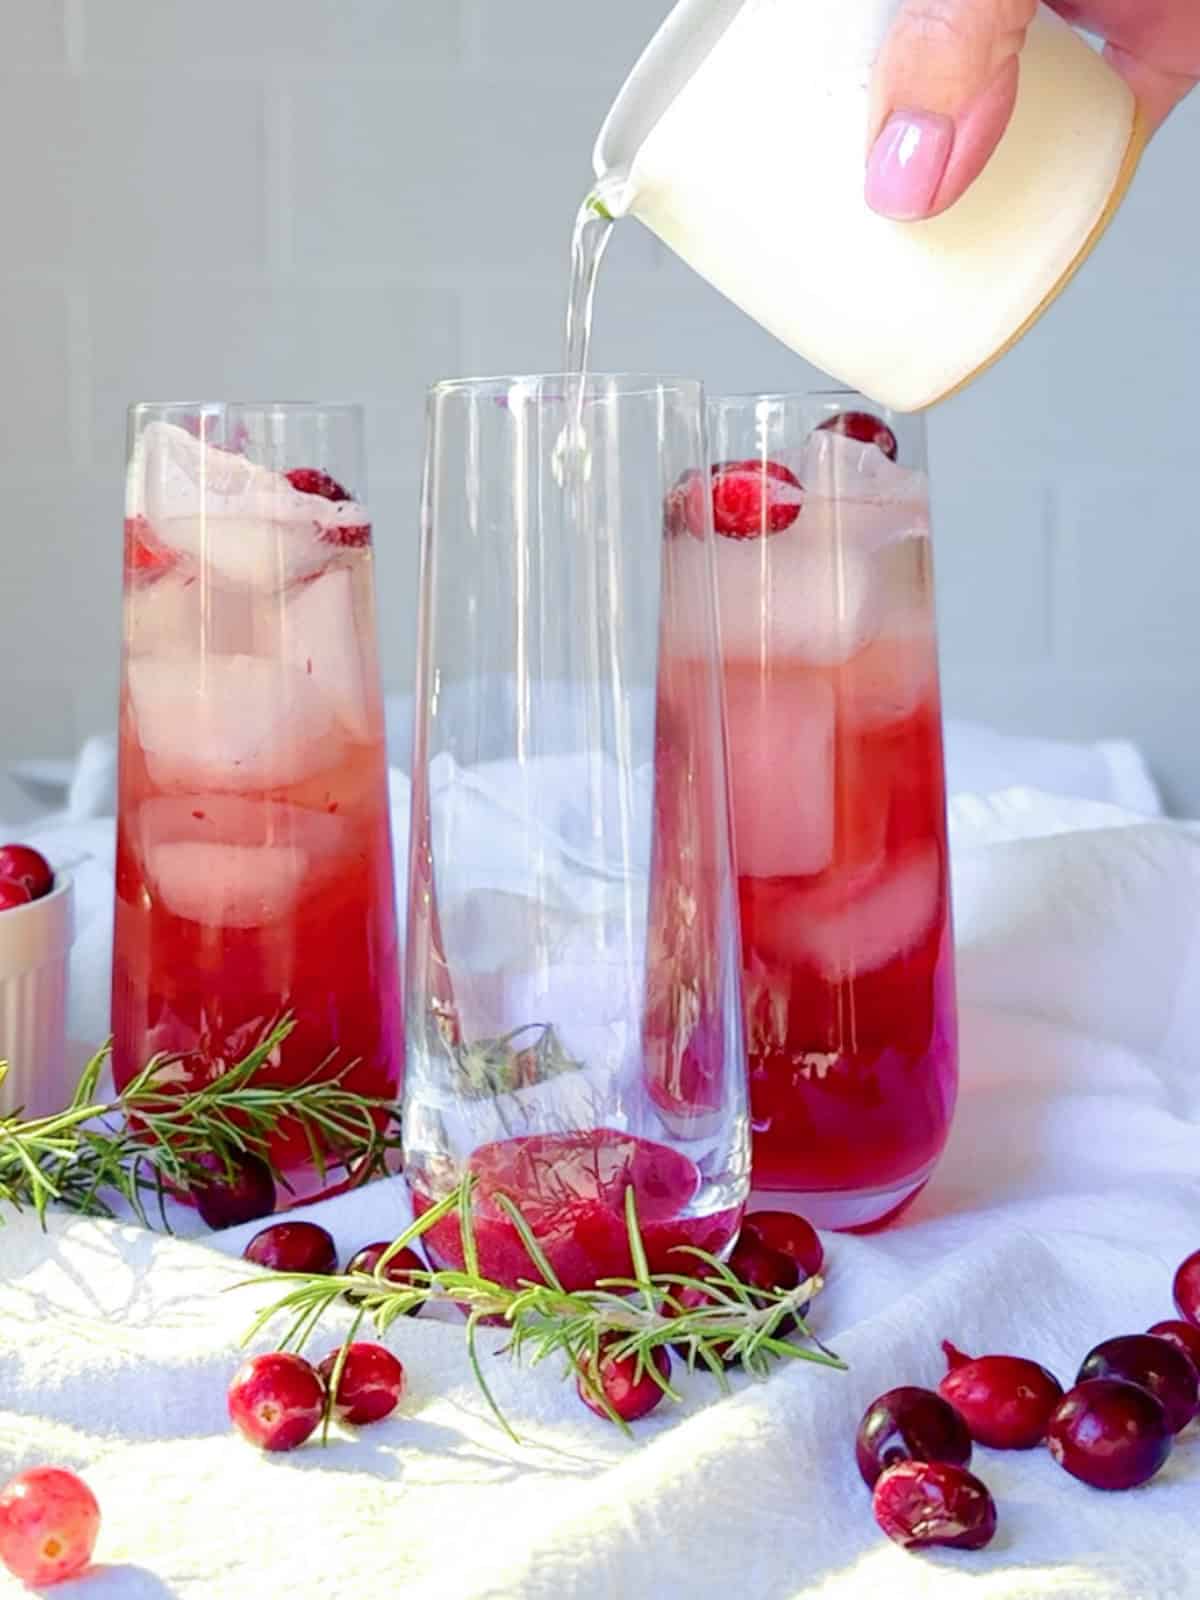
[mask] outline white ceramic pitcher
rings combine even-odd
[[[637,216],[706,279],[771,332],[833,378],[901,411],[919,410],[960,387],[1006,350],[1040,315],[1082,263],[1124,196],[1146,138],[1130,90],[1080,36],[1043,5],[1027,37],[1015,116],[990,165],[964,198],[939,218],[913,223],[888,221],[869,210],[864,195],[870,72],[900,0],[679,0],[631,73],[598,138],[594,162],[608,210]]]

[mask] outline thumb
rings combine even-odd
[[[872,209],[889,218],[912,221],[932,216],[950,207],[978,176],[993,153],[1011,117],[1017,93],[1019,55],[1038,0],[905,0],[877,61],[872,86],[871,149],[867,167],[866,198]]]

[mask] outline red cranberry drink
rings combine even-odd
[[[804,1214],[823,1227],[866,1227],[889,1217],[923,1186],[945,1143],[956,1093],[956,1046],[942,744],[925,476],[920,470],[920,424],[864,414],[860,403],[782,397],[717,402],[713,409],[713,505],[740,908],[753,1128],[753,1186],[801,1193]],[[700,485],[691,482],[667,512],[686,540]]]
[[[394,1095],[400,1075],[397,945],[382,708],[376,657],[370,515],[324,467],[340,438],[347,442],[337,470],[356,453],[358,413],[285,408],[206,411],[202,427],[172,409],[135,408],[128,494],[113,995],[114,1070],[120,1086],[158,1051],[182,1057],[174,1079],[181,1088],[199,1088],[244,1056],[283,1011],[293,1014],[296,1029],[262,1070],[263,1083],[295,1083],[323,1065],[366,1096]],[[304,1140],[285,1124],[271,1154],[301,1196],[319,1187]]]

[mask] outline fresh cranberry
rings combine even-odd
[[[341,1351],[337,1348],[329,1352],[318,1365],[317,1372],[331,1394],[333,1414],[341,1421],[356,1426],[366,1425],[385,1418],[395,1410],[404,1392],[404,1370],[400,1361],[386,1347],[370,1342],[356,1342],[349,1345],[335,1395],[332,1388],[335,1370]]]
[[[1175,1320],[1165,1320],[1153,1325],[1148,1332],[1171,1343],[1190,1359],[1200,1375],[1200,1327],[1188,1322]]]
[[[972,1450],[971,1437],[965,1421],[947,1401],[934,1392],[915,1386],[900,1386],[881,1395],[868,1408],[860,1423],[856,1438],[856,1462],[867,1487],[872,1487],[886,1469],[904,1461],[939,1462],[965,1468],[970,1462]]]
[[[33,898],[25,884],[8,879],[0,878],[0,911],[11,909],[30,904]]]
[[[79,1574],[90,1562],[100,1525],[100,1508],[90,1488],[73,1471],[45,1465],[27,1470],[10,1480],[0,1494],[0,1559],[18,1579],[31,1587],[46,1587]]]
[[[389,1261],[382,1275],[387,1282],[404,1287],[418,1287],[425,1282],[424,1276],[414,1279],[413,1273],[425,1274],[428,1270],[424,1262],[413,1250],[406,1248],[396,1253]],[[381,1258],[390,1247],[389,1243],[381,1241],[367,1245],[356,1252],[347,1265],[346,1272],[376,1275],[376,1269]],[[353,1304],[361,1303],[363,1296],[356,1291],[348,1290],[344,1297]],[[406,1314],[414,1317],[420,1313],[425,1302],[421,1301],[410,1307]]]
[[[251,1442],[268,1451],[286,1451],[298,1446],[310,1437],[324,1416],[326,1393],[321,1377],[307,1361],[292,1352],[273,1352],[250,1357],[236,1372],[227,1391],[228,1414],[237,1429]]]
[[[784,531],[796,521],[802,506],[802,485],[793,472],[783,464],[771,461],[748,460],[716,464],[713,468],[712,491],[714,526],[719,535],[738,540],[755,538]]]
[[[1196,1250],[1183,1261],[1175,1274],[1173,1286],[1174,1300],[1182,1318],[1195,1325],[1200,1326],[1200,1250]]]
[[[1191,1360],[1170,1342],[1150,1334],[1134,1334],[1104,1340],[1087,1355],[1077,1374],[1077,1384],[1096,1378],[1114,1378],[1137,1384],[1150,1392],[1163,1406],[1172,1433],[1180,1432],[1200,1410],[1200,1383]]]
[[[831,431],[865,444],[875,444],[891,461],[896,461],[898,456],[898,443],[894,432],[880,419],[869,413],[857,411],[838,414],[821,424],[818,431]]]
[[[975,1442],[997,1449],[1028,1449],[1044,1441],[1048,1420],[1063,1397],[1063,1388],[1051,1372],[1031,1360],[999,1354],[970,1359],[945,1340],[942,1347],[950,1369],[939,1385],[939,1394],[961,1414]]]
[[[320,497],[333,502],[347,502],[353,497],[332,476],[320,469],[306,468],[296,468],[285,474],[292,487],[301,493]]]
[[[803,1217],[789,1212],[764,1210],[747,1214],[742,1223],[741,1238],[750,1238],[769,1249],[788,1257],[795,1262],[803,1279],[819,1274],[824,1261],[824,1251],[820,1239],[812,1225]]]
[[[157,577],[175,565],[177,558],[173,552],[161,542],[144,516],[138,515],[124,521],[126,567],[129,572],[145,579]]]
[[[13,843],[0,846],[0,880],[8,880],[25,886],[31,899],[40,899],[51,891],[54,885],[53,869],[41,854],[31,847]]]
[[[792,1290],[801,1282],[800,1270],[792,1258],[769,1248],[753,1236],[742,1233],[726,1263],[730,1271],[747,1287],[760,1291],[763,1297],[756,1299],[756,1305],[763,1306],[768,1303],[765,1297],[776,1291]],[[723,1304],[733,1296],[727,1285],[723,1289],[720,1278],[712,1277],[704,1280],[713,1284],[716,1294],[698,1285],[673,1291],[673,1298],[685,1311]],[[712,1352],[727,1366],[736,1366],[741,1357],[732,1352],[733,1340],[712,1345]],[[774,1337],[783,1338],[795,1329],[795,1319],[789,1315],[781,1319],[774,1332]],[[672,1346],[680,1356],[690,1359],[692,1353],[688,1340],[680,1340]]]
[[[1132,1488],[1152,1478],[1171,1454],[1172,1438],[1163,1406],[1147,1389],[1117,1378],[1095,1378],[1078,1384],[1066,1395],[1049,1422],[1046,1442],[1055,1461],[1073,1476],[1094,1487],[1113,1491]]]
[[[297,1220],[272,1224],[255,1234],[243,1250],[243,1259],[276,1272],[310,1274],[331,1274],[337,1271],[337,1258],[335,1242],[327,1230],[312,1222]]]
[[[704,475],[699,469],[693,468],[684,472],[666,496],[664,511],[664,527],[667,534],[674,537],[687,531],[701,539],[705,534]]]
[[[938,1546],[975,1550],[986,1546],[995,1534],[997,1522],[996,1506],[987,1487],[965,1468],[950,1463],[912,1460],[899,1463],[883,1473],[875,1483],[872,1500],[875,1519],[884,1533],[895,1542],[907,1548]]]
[[[643,1363],[639,1373],[637,1355],[615,1357],[602,1349],[597,1366],[582,1367],[577,1383],[578,1396],[590,1410],[607,1419],[608,1413],[593,1390],[598,1383],[611,1409],[623,1420],[629,1422],[645,1416],[655,1409],[664,1397],[664,1391],[650,1370],[650,1363]],[[656,1345],[650,1352],[650,1359],[664,1383],[669,1378],[671,1363],[667,1349]],[[618,1336],[607,1343],[620,1342]]]
[[[275,1183],[269,1168],[259,1157],[246,1153],[231,1158],[229,1174],[223,1160],[215,1154],[205,1153],[193,1158],[195,1164],[211,1174],[209,1179],[192,1184],[191,1194],[199,1214],[208,1227],[215,1230],[239,1225],[272,1214],[276,1201]]]

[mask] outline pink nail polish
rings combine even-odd
[[[945,173],[954,142],[955,129],[953,121],[944,115],[910,111],[895,111],[884,126],[869,156],[865,195],[871,210],[895,220],[919,220],[927,215]]]

